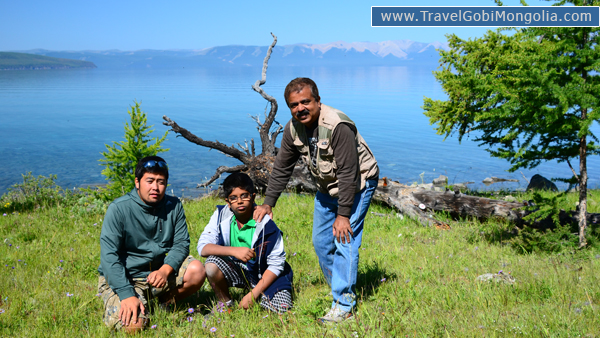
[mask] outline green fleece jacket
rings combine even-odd
[[[104,276],[112,290],[119,296],[120,300],[135,296],[134,288],[131,281],[132,278],[145,278],[153,271],[157,270],[164,264],[168,264],[177,272],[184,260],[189,254],[190,240],[187,227],[186,219],[182,205],[178,198],[166,195],[156,206],[151,206],[144,203],[139,196],[135,188],[131,192],[117,199],[109,205],[103,223],[100,237],[101,257],[101,263],[98,269],[100,275]]]

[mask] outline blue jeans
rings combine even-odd
[[[322,193],[317,192],[315,199],[313,225],[313,245],[319,260],[319,264],[324,275],[332,290],[333,300],[332,307],[336,306],[345,311],[351,311],[356,303],[355,288],[357,277],[359,255],[362,239],[364,221],[374,192],[378,184],[378,180],[367,180],[365,188],[355,195],[350,218],[350,222],[353,234],[349,243],[338,242],[333,235],[333,224],[337,216],[338,204],[338,199]]]

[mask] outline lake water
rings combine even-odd
[[[21,174],[30,171],[35,175],[58,174],[57,183],[64,187],[77,187],[105,183],[98,160],[106,144],[122,140],[128,107],[138,100],[158,135],[168,130],[162,123],[162,116],[166,115],[201,138],[219,141],[229,145],[252,139],[259,140],[256,124],[248,115],[263,115],[267,102],[250,88],[260,76],[260,69],[256,68],[166,69],[120,70],[116,69],[13,71],[0,72],[0,152],[2,156],[0,163],[0,194],[12,185],[22,181]],[[474,188],[486,188],[480,181],[489,176],[518,179],[518,183],[493,184],[490,188],[524,189],[527,184],[521,172],[507,173],[508,162],[493,158],[466,137],[460,145],[455,137],[443,141],[443,137],[436,134],[422,110],[423,97],[444,98],[444,94],[432,74],[433,67],[296,68],[270,67],[264,89],[278,100],[280,107],[277,120],[284,125],[291,116],[283,98],[284,87],[292,79],[299,76],[312,77],[319,86],[322,102],[345,112],[354,120],[379,162],[382,174],[403,183],[421,182],[421,175],[427,183],[441,174],[448,176],[450,183],[475,181]],[[161,154],[170,165],[170,190],[177,196],[196,196],[205,192],[194,187],[211,176],[219,165],[237,166],[238,161],[189,142],[170,133],[164,145],[171,150]],[[569,177],[571,173],[567,165],[551,162],[522,173],[528,178],[537,173],[547,177]],[[588,157],[589,187],[599,187],[600,157]]]

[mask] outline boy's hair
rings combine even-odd
[[[166,161],[162,158],[158,156],[148,156],[139,160],[136,166],[135,173],[135,177],[140,181],[144,175],[144,174],[148,172],[154,174],[163,174],[168,182],[169,175],[168,168]]]
[[[223,190],[224,198],[227,198],[235,188],[239,188],[247,191],[252,194],[256,193],[255,192],[254,184],[251,178],[247,174],[239,172],[236,172],[229,175],[223,182]]]
[[[320,98],[318,89],[316,83],[312,79],[303,77],[299,77],[292,80],[286,87],[284,91],[284,97],[287,105],[289,108],[289,97],[292,92],[299,92],[303,90],[307,86],[310,88],[312,96],[315,101],[320,102]]]

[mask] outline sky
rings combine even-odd
[[[183,0],[164,1],[146,0],[0,0],[0,51],[24,51],[38,48],[58,51],[71,50],[108,50],[115,49],[129,51],[144,49],[199,49],[227,45],[254,45],[265,46],[271,43],[270,31],[278,36],[278,46],[300,43],[320,44],[338,41],[353,42],[376,42],[405,39],[428,43],[436,41],[445,42],[447,33],[454,33],[463,38],[482,36],[488,28],[465,28],[447,27],[441,28],[371,27],[370,16],[371,6],[495,6],[493,0],[358,0],[338,1],[316,0],[295,1]],[[527,0],[528,4],[534,6],[548,6],[556,1]],[[504,0],[504,5],[519,6],[519,0]]]

